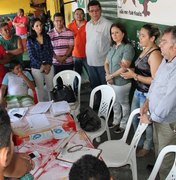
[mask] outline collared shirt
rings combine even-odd
[[[84,19],[84,24],[79,28],[76,23],[76,20],[73,21],[73,22],[68,25],[68,28],[73,31],[74,35],[74,48],[72,54],[74,57],[81,58],[85,58],[86,56],[85,50],[86,40],[86,32],[85,30],[86,26],[86,22]]]
[[[153,121],[161,123],[161,122],[166,123],[176,122],[176,57],[170,62],[168,64],[164,58],[158,69],[155,75],[155,77],[149,89],[148,97],[149,101],[149,109],[151,114],[151,118]]]
[[[132,61],[134,57],[135,53],[134,49],[131,44],[127,44],[121,43],[117,48],[115,44],[113,47],[111,47],[109,51],[106,59],[107,59],[109,65],[109,69],[110,73],[111,74],[115,72],[121,68],[120,65],[120,64],[123,59],[125,60]],[[131,81],[123,78],[124,77],[118,76],[113,78],[114,84],[120,86],[124,85],[130,82]]]
[[[53,49],[56,55],[60,56],[64,56],[66,53],[69,47],[69,46],[73,46],[74,44],[74,39],[73,32],[69,29],[64,27],[60,33],[59,34],[55,28],[48,32],[49,37],[50,35],[52,45],[53,47]],[[72,64],[73,62],[72,56],[71,56],[66,59],[66,64]],[[54,57],[53,60],[53,64],[58,65],[62,64],[59,62],[58,62]]]
[[[91,19],[86,25],[86,53],[88,65],[93,66],[104,66],[105,59],[110,47],[110,40],[111,42],[110,33],[110,28],[112,23],[106,19],[102,17],[100,17],[100,18],[96,24],[93,23]]]
[[[14,23],[24,23],[25,25],[21,27],[20,26],[16,26],[15,28],[16,30],[16,34],[19,35],[27,34],[27,25],[26,25],[28,21],[28,18],[25,16],[19,17],[21,16],[16,16],[13,20]]]
[[[31,64],[31,68],[40,69],[40,67],[43,61],[51,65],[52,64],[53,50],[53,49],[50,38],[47,34],[44,34],[43,37],[43,44],[39,44],[37,40],[30,37],[27,40],[27,47],[30,59]]]

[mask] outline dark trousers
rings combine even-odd
[[[74,65],[72,64],[67,64],[69,65],[65,64],[63,65],[53,65],[54,67],[54,75],[55,75],[60,72],[64,70],[73,70]]]
[[[105,73],[104,66],[88,66],[88,72],[91,85],[92,89],[100,85],[105,84],[106,84],[105,75]]]

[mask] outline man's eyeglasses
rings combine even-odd
[[[89,10],[90,14],[91,13],[95,12],[96,13],[100,11],[100,9],[96,9],[98,10]]]

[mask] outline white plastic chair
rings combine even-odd
[[[166,154],[170,153],[174,153],[172,152],[176,153],[176,149],[176,145],[169,145],[165,147],[164,147],[159,154],[154,166],[154,167],[148,179],[149,180],[155,180],[155,179],[157,175],[163,160]],[[166,178],[166,180],[175,180],[176,178],[176,154],[175,155],[175,159],[172,167],[169,173]]]
[[[57,78],[60,77],[61,77],[64,85],[71,85],[71,86],[74,91],[74,82],[76,76],[78,79],[78,84],[77,101],[74,103],[70,103],[71,109],[71,113],[75,119],[76,117],[80,112],[80,98],[81,82],[81,77],[76,71],[70,70],[65,70],[63,71],[62,71],[56,74],[53,79],[53,86],[56,86],[57,84]]]
[[[108,121],[110,113],[112,109],[113,105],[115,101],[115,97],[116,97],[115,93],[112,87],[108,85],[100,85],[92,90],[91,92],[89,105],[92,109],[93,108],[94,102],[94,98],[97,91],[100,91],[101,93],[101,100],[98,112],[98,116],[100,117],[101,121],[101,128],[94,132],[86,132],[86,133],[92,142],[94,138],[98,138],[99,137],[106,131],[108,139],[109,141],[111,138],[108,125]]]
[[[99,145],[98,149],[102,149],[102,153],[101,156],[105,162],[108,167],[120,167],[129,164],[130,166],[131,167],[133,180],[137,180],[137,173],[136,154],[136,148],[142,134],[144,132],[148,125],[139,123],[138,127],[134,135],[130,144],[127,144],[127,139],[134,116],[139,113],[140,109],[136,109],[131,113],[129,118],[127,124],[125,131],[122,138],[119,140],[115,140],[107,141]]]

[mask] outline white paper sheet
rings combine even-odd
[[[50,102],[39,102],[28,112],[31,114],[35,114],[46,113],[50,107],[52,103],[52,101],[48,101]]]
[[[50,125],[50,124],[47,118],[44,114],[34,114],[36,115],[31,115],[26,117],[27,120],[29,124],[31,129],[39,129],[47,126]]]
[[[84,155],[89,154],[94,156],[97,157],[100,155],[101,151],[100,149],[96,149],[88,147],[83,146],[80,150],[76,150],[73,152],[69,152],[69,150],[71,147],[75,147],[75,149],[77,145],[70,142],[69,141],[67,145],[66,143],[66,147],[64,147],[64,148],[57,157],[58,160],[60,160],[73,163],[74,162],[76,161]]]
[[[8,110],[8,114],[10,118],[10,121],[13,123],[18,121],[22,119],[28,110],[28,107],[24,108],[13,108]],[[21,118],[14,116],[14,114],[18,114],[22,116]]]
[[[70,112],[70,106],[67,101],[62,101],[58,102],[52,103],[50,110],[54,117],[55,116],[56,116]]]

